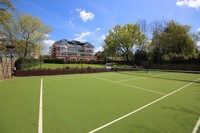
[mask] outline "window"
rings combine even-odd
[[[60,47],[61,52],[62,51],[65,51],[67,49],[64,47]]]
[[[77,56],[77,54],[75,53],[68,53],[69,56]]]
[[[74,48],[69,48],[68,51],[71,52],[76,52],[78,51]]]
[[[78,59],[74,58],[70,58],[71,61],[76,61]]]

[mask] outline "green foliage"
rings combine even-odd
[[[137,46],[141,45],[144,41],[145,40],[145,36],[140,30],[138,24],[133,24],[135,25],[129,24],[124,25],[126,26],[117,25],[111,30],[109,31],[109,35],[107,35],[105,40],[104,41],[104,49],[108,56],[112,56],[113,57],[117,55],[119,55],[123,57],[125,61],[129,62],[130,58],[131,60],[131,55],[133,55],[133,46],[137,45]]]
[[[46,34],[48,34],[51,30],[52,29],[48,26],[43,24],[41,20],[38,18],[31,15],[19,13],[17,17],[13,16],[9,18],[9,22],[3,24],[2,26],[3,26],[2,30],[4,35],[5,36],[7,41],[8,41],[12,44],[15,45],[15,49],[21,52],[22,53],[24,53],[24,57],[26,57],[29,52],[31,52],[35,54],[37,54],[41,51],[42,47],[41,42],[46,38]]]
[[[136,64],[141,65],[142,61],[147,61],[148,60],[147,53],[145,50],[141,50],[140,49],[136,50],[134,57],[134,60]]]
[[[9,22],[11,15],[8,10],[9,9],[13,9],[14,11],[14,8],[11,3],[10,0],[3,0],[1,1],[0,2],[0,43],[1,41],[0,46],[0,51],[6,50],[5,49],[6,47],[4,35],[5,31],[3,29],[3,25],[4,25]]]
[[[17,59],[15,63],[15,66],[17,70],[19,70],[31,67],[39,65],[41,63],[42,63],[40,59],[29,59],[22,57],[21,57]]]
[[[154,62],[158,62],[156,63],[168,61],[183,62],[188,59],[191,58],[196,58],[197,52],[196,48],[197,48],[194,42],[189,33],[190,29],[190,26],[186,25],[182,25],[173,21],[169,21],[163,31],[156,35],[152,40],[153,40],[151,44],[152,47],[153,57]]]
[[[70,66],[66,66],[65,69],[70,69]]]
[[[12,9],[10,10],[15,11],[15,7],[12,5],[11,0],[1,0],[0,3],[1,7],[0,10],[5,10]],[[14,1],[18,1],[20,0],[16,0]]]
[[[107,53],[104,51],[99,51],[95,53],[95,55],[97,58],[97,60],[99,60],[102,61],[100,60],[106,61],[107,59]]]
[[[44,63],[50,63],[63,64],[64,62],[64,60],[62,59],[44,59]]]

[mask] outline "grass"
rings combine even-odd
[[[105,65],[101,64],[81,64],[83,65],[79,64],[59,64],[47,63],[43,63],[41,66],[39,65],[27,68],[24,70],[31,69],[46,68],[46,69],[51,68],[49,69],[64,68],[67,66],[69,66],[71,68],[83,68],[81,67],[86,68],[89,66],[93,68],[105,68]]]
[[[27,68],[24,70],[31,69],[36,69],[43,68],[48,69],[48,68],[52,69],[61,68],[66,68],[64,67],[69,66],[71,68],[83,68],[81,67],[85,68],[88,68],[89,66],[93,68],[105,68],[105,64],[89,64],[83,63],[82,65],[80,64],[61,64],[47,63],[41,63],[43,64]],[[117,67],[126,67],[124,66],[129,67],[133,67],[131,66],[119,64],[116,64]]]
[[[159,92],[168,94],[188,84],[192,83],[196,79],[200,78],[200,74],[176,73],[152,73],[146,72],[144,73],[111,73],[89,74],[66,75],[60,76],[21,78],[16,78],[0,82],[0,132],[5,133],[15,132],[26,133],[36,133],[37,131],[39,107],[39,99],[40,79],[43,78],[43,129],[44,133],[53,133],[57,132],[62,133],[70,132],[71,133],[88,132],[142,107],[164,96],[165,95],[154,92]],[[144,132],[162,132],[169,133],[173,132],[180,133],[186,133],[191,132],[200,116],[200,81],[197,81],[189,86],[145,108],[121,120],[98,131],[98,132],[107,133],[113,132],[117,133]]]
[[[89,66],[91,66],[93,68],[105,68],[105,65],[103,64],[81,64],[83,65],[79,64],[55,64],[47,63],[43,63],[41,66],[39,65],[28,68],[25,69],[37,69],[42,67],[43,68],[49,69],[48,68],[52,69],[61,68],[66,68],[64,67],[69,66],[71,68],[83,68],[81,67],[86,68]]]

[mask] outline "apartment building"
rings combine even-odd
[[[96,61],[97,59],[94,55],[94,47],[91,43],[87,42],[82,42],[73,40],[71,41],[65,39],[61,39],[61,40],[55,42],[52,46],[52,58],[61,58],[65,60],[66,61]]]

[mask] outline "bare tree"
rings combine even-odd
[[[159,44],[159,36],[165,29],[167,25],[168,21],[165,19],[161,19],[163,20],[155,20],[152,22],[151,22],[149,26],[150,26],[150,30],[151,44],[150,48],[153,52],[154,59],[156,59],[158,64],[160,63],[161,50]]]

